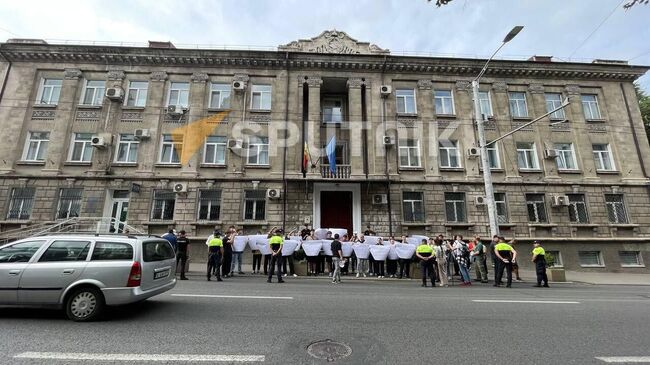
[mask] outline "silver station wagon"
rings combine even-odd
[[[176,283],[175,272],[176,264],[175,253],[170,243],[159,237],[91,234],[60,234],[23,239],[0,247],[0,306],[58,307],[64,309],[70,319],[77,321],[89,321],[99,318],[106,306],[121,305],[138,302],[172,289]]]

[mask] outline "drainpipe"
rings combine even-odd
[[[389,173],[388,152],[388,147],[384,146],[385,153],[384,157],[385,167],[385,173],[387,188],[387,203],[389,223],[389,236],[393,236],[392,208],[391,201],[391,181]],[[381,115],[384,133],[385,136],[387,133],[386,108],[386,98],[382,98],[382,102]],[[385,72],[387,60],[387,56],[384,56],[384,61],[382,66],[381,75],[382,85],[386,84],[385,83]]]
[[[283,232],[285,232],[286,219],[287,201],[287,182],[286,175],[287,153],[288,148],[287,144],[288,136],[289,103],[289,89],[290,85],[289,78],[289,54],[287,51],[285,54],[286,70],[286,77],[285,100],[285,119],[284,123],[285,127],[284,133],[283,162],[283,170],[282,174],[283,188],[283,193],[282,228]]]
[[[367,106],[366,87],[365,83],[361,85],[361,94],[362,116],[362,148],[364,155],[363,163],[363,167],[366,179],[368,181],[369,173],[368,151],[367,136]]]
[[[647,179],[648,175],[645,167],[643,155],[642,155],[633,120],[630,108],[625,91],[623,83],[619,83],[625,104],[628,117],[628,121],[631,129],[635,147],[639,160],[643,177]],[[650,184],[646,183],[647,192],[650,196]]]

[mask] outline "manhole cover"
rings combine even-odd
[[[326,340],[318,341],[311,344],[307,347],[307,351],[312,357],[320,359],[324,359],[330,362],[349,356],[352,352],[352,349],[344,343],[336,342],[328,339]]]

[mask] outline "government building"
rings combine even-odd
[[[0,44],[0,128],[4,141],[0,146],[0,239],[16,237],[17,232],[35,233],[78,220],[104,217],[115,233],[127,229],[157,235],[173,228],[186,230],[199,249],[213,228],[235,226],[251,234],[277,226],[289,231],[305,226],[347,228],[349,232],[363,232],[368,224],[379,235],[455,235],[489,237],[489,229],[473,108],[471,82],[486,61],[479,59],[401,56],[373,44],[357,41],[342,31],[326,31],[314,38],[297,40],[269,50],[181,49],[168,42],[149,42],[148,46],[130,46],[53,44],[33,39],[12,39]],[[531,240],[540,240],[556,257],[556,265],[572,270],[649,273],[650,255],[650,152],[633,84],[649,67],[627,65],[626,61],[598,60],[588,63],[560,62],[548,56],[532,56],[527,60],[493,60],[480,83],[479,104],[489,142],[557,108],[568,97],[570,104],[490,146],[487,154],[494,183],[500,232],[508,238],[516,238],[527,266]]]

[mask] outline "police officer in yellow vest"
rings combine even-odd
[[[507,243],[505,241],[504,237],[499,237],[499,243],[495,244],[494,251],[497,258],[496,262],[495,281],[494,286],[500,287],[504,269],[506,271],[507,279],[507,283],[506,287],[510,288],[512,283],[512,263],[516,258],[517,254],[515,250]]]
[[[282,235],[283,235],[283,231],[281,229],[277,229],[274,234],[269,240],[269,246],[271,250],[271,255],[270,268],[267,282],[271,283],[274,272],[277,265],[277,275],[278,283],[283,283],[282,274],[281,269],[283,260],[282,251],[283,242],[284,242]]]
[[[423,239],[420,244],[416,249],[416,257],[420,258],[420,263],[422,282],[422,287],[426,287],[426,278],[429,277],[431,282],[431,286],[435,288],[435,273],[433,268],[435,261],[435,254],[433,248],[429,246],[427,240]]]
[[[537,280],[535,287],[542,287],[542,282],[544,287],[549,287],[548,282],[548,278],[546,272],[546,267],[545,250],[541,246],[540,241],[533,241],[534,248],[532,252],[532,260],[535,264]]]
[[[221,236],[221,232],[215,231],[213,236],[208,242],[208,247],[209,253],[207,267],[207,280],[210,281],[213,273],[216,273],[217,281],[222,281],[221,276],[220,268],[223,255],[223,242]]]

